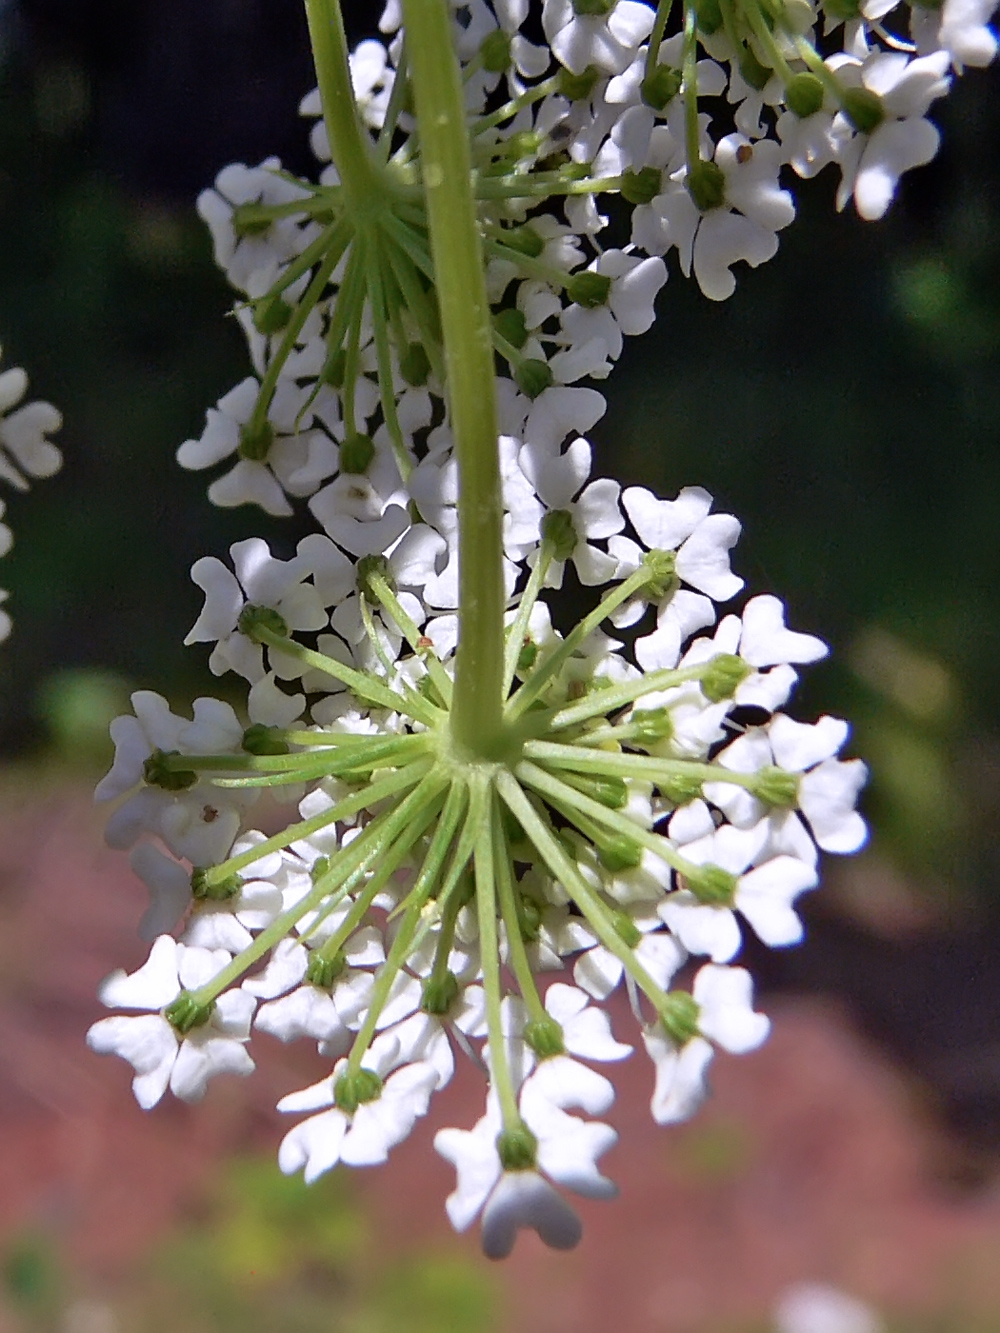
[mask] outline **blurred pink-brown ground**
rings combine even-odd
[[[716,1060],[713,1101],[692,1125],[659,1130],[648,1117],[651,1069],[639,1053],[615,1071],[620,1096],[610,1118],[622,1137],[604,1163],[622,1191],[616,1204],[582,1204],[586,1237],[572,1255],[554,1255],[528,1234],[497,1274],[504,1292],[504,1331],[596,1333],[617,1325],[637,1333],[681,1333],[742,1327],[765,1318],[778,1292],[795,1280],[831,1282],[891,1313],[955,1310],[1000,1312],[1000,1186],[961,1194],[949,1181],[950,1146],[927,1116],[907,1079],[857,1033],[833,1003],[764,998],[775,1024],[771,1041],[755,1056]],[[287,1050],[268,1038],[254,1039],[259,1072],[248,1080],[220,1080],[199,1107],[168,1101],[147,1115],[132,1102],[127,1065],[88,1052],[83,1033],[102,1012],[94,994],[101,978],[115,966],[136,967],[146,952],[133,931],[146,897],[124,857],[102,847],[99,816],[83,792],[54,788],[33,796],[7,789],[0,798],[0,1244],[27,1232],[47,1234],[92,1289],[111,1292],[152,1247],[196,1210],[219,1163],[229,1155],[274,1149],[285,1124],[272,1108],[280,1095],[321,1076],[325,1066],[305,1044]],[[357,1189],[381,1245],[395,1255],[434,1243],[474,1256],[477,1237],[452,1238],[442,1209],[452,1172],[430,1149],[434,1130],[443,1123],[471,1126],[482,1108],[481,1077],[467,1065],[386,1167],[358,1174]],[[629,1016],[619,1012],[615,1034],[628,1037]]]

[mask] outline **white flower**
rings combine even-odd
[[[694,865],[718,867],[735,879],[729,904],[702,901],[697,894],[684,886],[666,897],[657,908],[661,917],[691,954],[708,954],[716,964],[730,961],[738,951],[742,940],[733,909],[740,911],[763,942],[775,948],[800,942],[804,928],[791,905],[799,894],[819,883],[814,866],[789,855],[774,856],[756,864],[767,844],[768,829],[765,821],[750,829],[738,829],[726,824],[715,832],[680,847],[681,854]]]
[[[542,13],[543,30],[556,58],[575,74],[581,74],[589,65],[608,74],[619,74],[627,68],[640,44],[649,34],[655,18],[655,11],[645,4],[630,0],[610,0],[603,15],[580,13],[573,0],[545,0]]]
[[[588,586],[599,585],[613,576],[618,564],[616,559],[590,543],[620,531],[625,523],[618,506],[619,485],[610,479],[599,479],[582,489],[591,469],[591,447],[582,437],[574,440],[564,453],[557,448],[546,448],[529,439],[519,454],[519,464],[538,496],[550,511],[567,515],[574,543],[568,557],[553,559],[544,586],[560,588],[566,558],[571,559],[581,582]]]
[[[209,1078],[221,1072],[249,1074],[255,1066],[245,1048],[255,1001],[241,990],[224,991],[217,999],[208,1022],[190,1029],[183,1037],[160,1012],[185,990],[194,990],[210,981],[231,959],[229,952],[184,946],[165,934],[156,940],[146,963],[132,975],[120,970],[110,975],[101,986],[99,996],[106,1005],[149,1011],[145,1016],[118,1016],[100,1020],[90,1028],[86,1039],[93,1052],[118,1054],[132,1064],[136,1072],[132,1087],[140,1107],[150,1109],[159,1101],[168,1087],[180,1099],[195,1102],[204,1095]]]
[[[988,24],[997,6],[997,0],[946,0],[938,9],[916,5],[910,8],[910,30],[921,56],[941,49],[949,53],[954,70],[961,72],[964,66],[983,67],[991,63],[997,52],[997,35]]]
[[[363,1102],[351,1113],[336,1106],[335,1088],[346,1067],[346,1060],[340,1060],[331,1074],[315,1085],[280,1099],[278,1109],[284,1112],[320,1110],[287,1133],[279,1147],[278,1166],[287,1175],[303,1168],[305,1183],[311,1183],[340,1162],[357,1167],[386,1161],[389,1150],[408,1136],[418,1118],[426,1114],[430,1097],[437,1081],[437,1072],[429,1063],[410,1064],[387,1075],[375,1099]],[[373,1043],[361,1065],[381,1078],[396,1054],[396,1041],[382,1038]]]
[[[656,1067],[656,1083],[651,1106],[653,1117],[659,1124],[677,1123],[687,1119],[699,1108],[708,1092],[706,1074],[713,1055],[712,1042],[733,1054],[747,1053],[762,1044],[771,1029],[768,1017],[752,1010],[752,978],[745,969],[706,964],[695,976],[693,998],[696,1004],[698,1034],[678,1046],[659,1024],[643,1033],[646,1048]]]
[[[904,52],[874,52],[864,62],[847,60],[836,67],[840,79],[879,97],[883,118],[868,135],[857,131],[843,111],[834,118],[832,131],[843,176],[837,192],[837,207],[841,210],[852,195],[859,215],[869,222],[881,218],[887,211],[902,173],[933,159],[941,137],[935,126],[925,117],[932,101],[946,93],[951,83],[947,75],[950,62],[948,52],[940,51],[912,60]]]
[[[28,478],[42,479],[54,475],[62,465],[62,456],[58,448],[46,438],[61,427],[62,419],[60,412],[49,403],[38,401],[28,403],[14,410],[27,391],[28,379],[26,372],[18,366],[0,373],[0,478],[22,492],[28,489]]]

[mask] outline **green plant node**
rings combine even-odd
[[[525,1026],[523,1032],[523,1039],[540,1059],[551,1058],[565,1053],[562,1026],[552,1017],[529,1021]]]
[[[612,912],[612,923],[616,933],[629,948],[634,950],[639,944],[643,938],[642,934],[629,915],[619,909]]]
[[[787,771],[775,766],[770,766],[760,770],[755,776],[753,793],[759,800],[774,807],[790,809],[797,805],[799,792],[800,779],[798,774]]]
[[[669,739],[674,733],[674,722],[669,710],[664,707],[652,709],[638,709],[633,712],[628,725],[634,739],[641,744],[652,744]]]
[[[522,939],[529,944],[538,940],[542,922],[542,910],[538,903],[532,898],[524,894],[520,894],[517,903],[517,913]]]
[[[737,876],[716,865],[708,864],[685,874],[684,879],[687,887],[702,905],[733,907],[738,881]]]
[[[545,244],[544,238],[529,224],[521,226],[504,229],[502,236],[504,246],[530,258],[537,258],[542,254]]]
[[[627,170],[622,174],[620,191],[623,198],[633,205],[647,205],[662,192],[662,171],[653,167],[643,167],[639,171]]]
[[[522,350],[528,339],[528,332],[525,317],[522,311],[514,306],[498,312],[494,319],[494,325],[499,336],[518,350]]]
[[[179,751],[163,751],[157,748],[145,759],[143,767],[143,778],[147,785],[158,787],[167,791],[181,791],[189,789],[199,780],[195,771],[174,769],[166,762],[170,757],[180,755]]]
[[[274,440],[274,428],[267,419],[258,422],[253,419],[240,427],[239,436],[238,453],[240,457],[249,461],[262,461],[266,459]]]
[[[560,70],[558,76],[557,93],[572,102],[585,100],[589,98],[599,78],[599,71],[593,65],[589,65],[577,75],[563,66]]]
[[[372,579],[377,577],[386,583],[391,591],[395,592],[395,585],[388,558],[383,555],[367,555],[358,559],[356,579],[358,590],[369,604],[380,605],[378,598],[372,587]]]
[[[685,185],[692,200],[701,212],[706,213],[722,206],[725,201],[725,177],[721,168],[713,161],[699,160],[687,174]]]
[[[347,437],[341,445],[339,453],[339,465],[341,473],[358,475],[366,472],[375,454],[375,445],[367,434],[356,433]]]
[[[643,559],[643,565],[647,575],[643,590],[651,600],[662,601],[673,593],[680,587],[680,580],[676,573],[676,552],[655,549],[646,553]]]
[[[459,983],[454,973],[449,970],[440,977],[429,976],[424,983],[422,992],[421,1009],[425,1013],[438,1016],[447,1015],[459,994]]]
[[[785,89],[786,103],[790,110],[801,119],[807,118],[821,109],[824,101],[824,89],[822,81],[817,75],[809,72],[801,72],[794,75],[788,82]]]
[[[270,756],[290,754],[290,746],[284,739],[279,728],[261,723],[254,723],[244,731],[242,745],[247,753],[258,756]]]
[[[327,360],[321,372],[320,379],[322,383],[339,390],[343,388],[345,382],[347,358],[345,349],[341,347],[336,350]]]
[[[286,638],[290,637],[287,623],[277,610],[272,608],[248,603],[241,612],[237,624],[238,630],[255,643],[264,642],[258,636],[258,631],[263,630],[271,634]]]
[[[676,1046],[682,1047],[699,1033],[700,1007],[691,994],[680,990],[669,992],[659,1015],[660,1021],[667,1035]]]
[[[254,305],[253,323],[259,333],[268,336],[278,333],[288,325],[293,313],[292,307],[279,296],[263,299]]]
[[[543,360],[528,358],[519,362],[514,370],[515,381],[523,393],[532,400],[536,398],[546,389],[552,385],[554,377],[549,365]]]
[[[615,834],[608,837],[602,837],[597,846],[598,856],[601,863],[607,870],[614,874],[638,867],[642,861],[643,850],[639,843],[623,834]]]
[[[193,1029],[208,1023],[215,1008],[214,1000],[206,1004],[199,1004],[191,992],[182,991],[180,995],[163,1010],[163,1015],[177,1033],[183,1036]]]
[[[598,308],[606,304],[611,291],[612,279],[606,275],[590,271],[585,271],[572,276],[566,285],[566,293],[570,301],[588,309]]]
[[[717,703],[732,697],[740,684],[749,676],[753,674],[753,668],[739,657],[731,654],[720,654],[711,660],[700,682],[703,694],[712,702]]]
[[[502,1130],[496,1138],[496,1147],[503,1170],[513,1171],[534,1169],[537,1161],[537,1138],[522,1120],[515,1128]]]
[[[659,65],[652,73],[642,80],[640,87],[640,94],[644,104],[656,111],[662,111],[678,93],[682,85],[683,77],[682,71],[667,65]]]
[[[377,1100],[383,1087],[382,1079],[374,1071],[362,1068],[353,1074],[345,1073],[337,1081],[334,1088],[335,1103],[342,1110],[351,1115],[361,1104]]]
[[[710,36],[717,32],[723,25],[723,21],[720,0],[697,0],[695,6],[698,28],[706,35]]]
[[[567,510],[552,510],[545,515],[541,524],[541,534],[543,541],[550,543],[553,549],[553,558],[558,561],[564,561],[572,555],[578,543],[578,537],[571,512]]]
[[[757,91],[762,91],[773,75],[773,70],[761,62],[754,51],[749,47],[745,47],[740,55],[739,64],[740,73],[744,80],[749,86]]]
[[[211,868],[196,867],[192,872],[191,879],[192,896],[198,901],[226,901],[239,895],[243,887],[243,879],[235,873],[215,881],[211,877]]]
[[[871,134],[885,120],[885,111],[882,99],[875,93],[865,88],[849,88],[843,93],[842,102],[844,114],[860,133]]]
[[[703,795],[703,781],[692,774],[676,774],[659,782],[658,786],[663,799],[672,804],[679,806],[685,805]]]
[[[343,949],[339,949],[333,956],[327,956],[318,950],[311,953],[305,975],[305,981],[313,986],[327,991],[331,989],[334,983],[343,973],[347,965],[346,956]]]
[[[497,28],[486,36],[480,46],[479,52],[483,69],[491,73],[502,74],[511,66],[511,38],[502,28]]]
[[[425,385],[429,378],[431,367],[430,360],[424,346],[418,342],[411,342],[400,358],[399,367],[402,378],[413,387],[421,387]]]

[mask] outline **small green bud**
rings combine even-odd
[[[374,457],[375,451],[374,443],[368,435],[357,433],[347,437],[340,446],[339,457],[340,473],[356,475],[365,473]]]
[[[266,419],[258,423],[252,419],[240,427],[239,434],[238,454],[241,458],[251,461],[263,461],[267,457],[274,440],[274,429],[270,422]]]
[[[774,766],[770,766],[760,770],[755,776],[753,794],[760,800],[769,805],[780,808],[794,808],[798,802],[799,782],[799,775]]]
[[[564,67],[559,69],[557,92],[569,101],[582,101],[589,98],[599,77],[599,72],[594,66],[588,65],[581,73],[576,74]]]
[[[165,762],[170,757],[181,753],[177,751],[164,752],[157,748],[146,759],[143,766],[143,778],[147,785],[158,787],[167,791],[182,791],[191,787],[199,780],[195,771],[174,769]]]
[[[537,258],[542,254],[545,244],[544,238],[530,224],[517,227],[505,228],[502,233],[502,241],[506,247],[531,258]]]
[[[573,10],[578,16],[591,17],[605,17],[610,14],[615,7],[617,0],[572,0]]]
[[[272,608],[247,603],[241,612],[238,621],[238,630],[254,642],[263,642],[258,636],[258,631],[263,630],[280,637],[289,638],[288,624],[278,612]]]
[[[274,296],[255,303],[253,318],[254,325],[258,332],[267,336],[278,333],[287,326],[292,315],[292,307],[279,296]]]
[[[183,1036],[194,1028],[205,1025],[210,1019],[215,1007],[214,1001],[206,1005],[198,1004],[191,992],[182,991],[180,995],[163,1010],[163,1015],[177,1033]]]
[[[427,383],[431,369],[429,357],[423,345],[419,342],[411,342],[400,358],[399,366],[402,377],[411,387],[421,387]]]
[[[522,938],[529,943],[537,940],[541,929],[542,915],[541,908],[533,899],[524,894],[520,895],[518,916]]]
[[[553,555],[556,560],[564,561],[572,555],[578,543],[578,539],[572,515],[568,510],[553,510],[545,515],[541,524],[541,534],[543,541],[548,541],[554,548]]]
[[[739,657],[729,654],[721,654],[712,659],[700,681],[702,692],[711,702],[716,703],[732,697],[740,684],[751,674],[753,669]]]
[[[514,306],[497,312],[494,321],[498,335],[519,351],[523,348],[528,338],[528,333],[524,313]]]
[[[290,751],[290,745],[283,739],[279,728],[261,723],[254,723],[244,731],[242,746],[247,753],[259,756],[287,755]]]
[[[649,204],[654,198],[662,192],[662,171],[653,167],[645,167],[637,171],[627,170],[622,174],[621,195],[630,203],[637,205]]]
[[[628,724],[633,737],[639,744],[651,744],[670,739],[675,730],[672,716],[669,710],[663,707],[652,709],[638,709],[633,712]]]
[[[587,163],[574,161],[566,159],[560,154],[554,154],[544,161],[558,170],[560,178],[565,181],[575,181],[584,179],[590,175],[590,167]]]
[[[349,1114],[354,1112],[361,1104],[377,1100],[381,1092],[383,1084],[378,1074],[371,1070],[362,1068],[355,1074],[344,1073],[337,1081],[334,1088],[335,1103],[342,1110]]]
[[[785,98],[788,108],[800,119],[808,118],[822,108],[824,97],[824,88],[821,79],[815,74],[808,72],[801,72],[792,76],[785,87]]]
[[[537,1138],[523,1121],[514,1129],[501,1131],[496,1140],[496,1147],[503,1169],[510,1171],[533,1169],[536,1165],[537,1157]]]
[[[343,387],[345,379],[347,358],[345,349],[340,347],[326,361],[321,372],[320,378],[322,383],[339,390]]]
[[[600,863],[613,874],[635,868],[642,862],[642,849],[639,843],[625,835],[615,834],[601,840],[597,848]]]
[[[515,161],[536,155],[545,140],[544,136],[535,131],[524,130],[514,133],[504,141],[504,152],[508,161]]]
[[[539,650],[538,645],[528,638],[525,638],[518,655],[517,664],[517,671],[520,676],[524,677],[530,672],[536,662]]]
[[[673,593],[680,587],[680,581],[676,573],[676,552],[655,549],[646,553],[643,559],[646,576],[645,589],[651,600],[662,601]]]
[[[269,229],[272,223],[272,219],[262,213],[260,203],[244,203],[236,206],[233,211],[231,221],[235,234],[239,237],[243,237],[261,235]]]
[[[239,895],[243,887],[243,881],[239,875],[234,873],[220,880],[211,880],[210,875],[210,868],[198,868],[192,870],[191,881],[192,896],[198,901],[226,901]]]
[[[670,1039],[676,1046],[681,1047],[698,1034],[699,1030],[700,1007],[689,993],[682,991],[670,991],[667,996],[666,1002],[659,1015],[661,1023]]]
[[[310,954],[304,981],[318,988],[329,991],[337,979],[344,971],[346,966],[346,958],[342,948],[332,956],[326,956],[320,951],[316,951]]]
[[[676,774],[658,784],[661,795],[665,800],[677,806],[686,805],[691,801],[702,796],[702,780],[690,774]]]
[[[497,28],[487,35],[481,43],[479,52],[484,70],[491,73],[502,74],[511,66],[511,38],[502,28]]]
[[[369,604],[379,605],[378,598],[372,588],[372,579],[378,577],[388,585],[391,591],[395,591],[395,585],[388,559],[383,555],[366,555],[357,560],[356,575],[358,590]]]
[[[570,301],[589,309],[603,306],[607,301],[611,288],[611,277],[591,271],[584,271],[573,276],[566,285],[566,293]]]
[[[527,397],[534,399],[552,385],[554,377],[549,365],[543,360],[528,358],[519,362],[515,368],[514,375],[516,384]]]
[[[684,880],[687,887],[702,905],[731,907],[734,901],[738,880],[736,876],[716,865],[708,864],[684,874]]]
[[[699,160],[687,174],[685,185],[692,200],[700,211],[705,213],[722,206],[725,201],[725,178],[722,169],[713,161]]]
[[[525,1026],[523,1032],[524,1041],[542,1060],[563,1054],[565,1050],[561,1025],[552,1018],[529,1021]]]
[[[320,856],[313,864],[310,871],[310,875],[313,885],[329,871],[331,862],[329,856]]]
[[[865,88],[849,88],[843,94],[842,103],[844,114],[860,133],[870,134],[886,119],[883,101],[877,94]]]
[[[612,919],[615,931],[626,945],[631,949],[635,949],[643,938],[642,934],[628,914],[620,910],[613,910]]]
[[[757,91],[762,91],[773,75],[773,70],[761,62],[751,47],[744,47],[739,59],[739,68],[742,77],[749,86]]]
[[[723,23],[720,0],[698,0],[696,7],[697,20],[699,29],[706,35],[712,35],[722,27]]]
[[[459,994],[459,986],[456,976],[450,971],[446,971],[444,975],[436,980],[432,975],[424,982],[420,1009],[427,1014],[442,1016],[447,1014]]]
[[[824,0],[823,9],[832,21],[849,21],[859,17],[861,13],[861,0]]]
[[[658,65],[650,75],[641,81],[640,92],[643,102],[654,111],[662,111],[681,89],[683,76],[681,70],[665,65]]]

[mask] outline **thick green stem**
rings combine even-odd
[[[502,510],[491,324],[472,181],[471,164],[461,78],[451,30],[451,10],[446,0],[404,0],[407,45],[420,135],[422,168],[445,353],[448,397],[459,475],[459,528],[460,632],[450,724],[455,744],[471,756],[492,758],[502,751],[503,608],[502,551]]]

